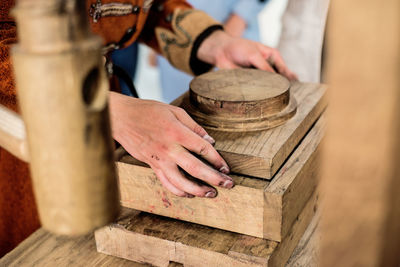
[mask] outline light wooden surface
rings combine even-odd
[[[19,0],[12,12],[17,24],[18,42],[10,49],[11,53],[20,109],[25,126],[29,153],[30,170],[37,207],[41,223],[44,228],[54,233],[66,235],[76,235],[85,234],[114,220],[118,214],[119,201],[116,169],[113,160],[113,143],[108,111],[108,99],[109,87],[101,54],[102,42],[100,38],[93,35],[85,22],[87,18],[85,2],[76,0],[70,0],[60,5],[60,0]]]
[[[288,80],[280,75],[259,70],[253,69],[232,69],[230,70],[220,70],[203,74],[193,79],[190,85],[190,89],[187,95],[183,100],[181,106],[199,123],[207,129],[214,129],[219,131],[242,132],[246,132],[264,130],[272,128],[282,124],[295,115],[297,103],[290,93],[290,84]]]
[[[210,134],[216,141],[215,147],[227,162],[233,172],[267,179],[271,178],[282,165],[285,160],[326,107],[325,94],[326,90],[326,86],[320,84],[302,83],[296,83],[292,85],[291,90],[297,102],[297,110],[295,115],[283,125],[266,131],[253,132],[247,133],[237,133],[223,132],[208,130]],[[175,105],[180,105],[182,98],[172,103]]]
[[[400,138],[400,121],[399,117],[400,83],[400,0],[389,0],[384,2],[371,0],[336,0],[332,2],[329,16],[326,45],[326,77],[330,87],[327,132],[322,156],[323,172],[323,192],[325,207],[322,218],[321,266],[400,266],[400,260]]]
[[[145,265],[122,259],[105,255],[97,252],[93,234],[77,238],[73,238],[59,237],[51,234],[42,228],[40,228],[13,250],[0,259],[0,267],[29,267],[34,266],[47,267],[80,266],[78,267],[91,266],[101,266],[140,267]]]
[[[232,175],[236,185],[232,190],[218,188],[218,196],[213,199],[194,198],[190,199],[177,197],[170,193],[164,188],[150,168],[137,165],[130,156],[124,156],[118,164],[121,201],[123,206],[178,219],[263,238],[279,241],[285,236],[317,185],[317,172],[319,165],[317,161],[318,147],[323,134],[324,124],[324,117],[321,117],[290,157],[271,182],[261,179]]]
[[[48,233],[44,229],[39,229],[12,251],[0,259],[0,266],[21,267],[30,266],[56,266],[60,267],[69,266],[85,267],[92,266],[103,266],[105,267],[112,266],[141,267],[150,265],[135,262],[103,254],[96,251],[95,241],[93,235],[86,236],[72,239],[57,237]],[[319,219],[318,215],[313,218],[311,222],[289,260],[286,267],[314,267],[318,266],[318,250],[320,235],[317,229]],[[171,262],[168,267],[177,267],[183,265]]]
[[[297,108],[297,102],[293,96],[288,96],[288,100],[277,100],[281,102],[285,102],[285,106],[281,110],[271,113],[267,112],[262,114],[256,114],[261,113],[266,109],[260,107],[258,112],[251,117],[247,107],[243,107],[245,116],[241,117],[235,117],[234,112],[230,112],[232,115],[222,115],[218,114],[208,115],[201,112],[189,99],[189,95],[185,95],[180,106],[188,112],[192,117],[192,118],[206,129],[227,132],[245,132],[247,133],[257,131],[264,131],[278,126],[283,124],[295,115]],[[226,102],[221,103],[218,107],[224,107],[229,106]],[[250,108],[254,108],[255,104],[249,104]],[[233,107],[229,109],[237,110],[239,108]],[[238,104],[241,108],[242,104]]]
[[[309,200],[293,225],[288,236],[280,243],[268,240],[230,232],[146,213],[127,209],[118,222],[102,228],[95,232],[96,243],[98,251],[110,255],[141,262],[149,263],[156,266],[168,266],[170,260],[188,266],[283,266],[289,258],[309,225],[317,210],[318,197],[316,191]]]
[[[245,102],[262,101],[267,101],[268,104],[275,104],[274,99],[283,95],[287,96],[290,86],[289,80],[279,75],[255,69],[232,69],[230,70],[220,70],[203,74],[193,79],[190,84],[190,90],[193,95],[200,98],[196,102],[200,104],[205,104],[200,102],[205,101],[236,102],[237,104]]]

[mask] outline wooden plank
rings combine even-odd
[[[323,170],[322,190],[326,208],[322,216],[321,266],[400,266],[400,167],[399,163],[400,153],[400,122],[399,118],[400,82],[400,0],[390,0],[383,2],[371,0],[338,0],[332,2],[329,18],[327,34],[327,61],[326,77],[332,88],[329,95],[329,116],[327,137],[325,141],[322,160]]]
[[[291,91],[295,97],[298,104],[297,111],[294,117],[281,126],[267,131],[254,132],[250,133],[229,133],[225,132],[209,131],[209,133],[216,141],[215,147],[227,162],[233,172],[267,179],[272,177],[281,166],[321,113],[326,106],[323,96],[326,90],[325,86],[319,84],[297,83],[292,85]]]
[[[312,125],[320,115],[327,105],[325,93],[326,93],[326,86],[321,84],[305,83],[296,83],[291,86],[291,91],[295,97],[298,105],[296,115],[283,125],[270,130],[250,133],[233,133],[221,132],[209,130],[210,135],[216,140],[215,148],[217,149],[228,163],[233,172],[237,173],[261,178],[270,179],[282,165],[287,158]],[[179,106],[184,98],[184,95],[170,103]]]
[[[317,187],[320,167],[319,160],[320,151],[318,148],[322,139],[325,128],[326,121],[323,115],[307,135],[274,178],[270,184],[264,189],[264,238],[280,241],[282,237],[286,236],[295,220],[297,219],[298,211],[302,209],[306,200]],[[280,213],[280,217],[275,215]]]
[[[94,235],[90,235],[74,238],[64,238],[50,234],[41,228],[30,236],[16,248],[0,259],[0,266],[8,266],[12,267],[17,266],[57,266],[61,267],[68,266],[80,266],[84,267],[93,266],[120,266],[139,267],[150,266],[147,264],[139,263],[103,254],[96,251],[95,244]],[[320,236],[316,233],[315,226],[318,221],[318,216],[314,216],[311,222],[286,265],[288,267],[309,266],[311,267],[318,266],[318,251],[317,247]],[[184,265],[171,261],[168,267],[179,267]]]
[[[272,177],[280,167],[322,112],[327,104],[325,100],[326,85],[307,83],[294,83],[291,87],[291,92],[296,99],[298,105],[296,115],[283,125],[266,131],[243,133],[239,133],[221,132],[209,130],[210,135],[216,140],[215,147],[221,154],[227,162],[233,172],[256,177],[268,179]],[[171,103],[175,105],[181,105],[182,97]]]
[[[313,218],[301,239],[300,240],[297,246],[293,252],[286,265],[287,266],[296,266],[319,267],[320,257],[320,241],[321,237],[320,224],[320,209]]]
[[[245,232],[250,235],[262,237],[263,227],[263,189],[268,183],[268,181],[256,179],[252,179],[231,175],[236,185],[232,190],[218,188],[218,196],[213,199],[194,198],[192,199],[177,197],[166,190],[159,181],[152,170],[149,168],[122,163],[118,163],[121,201],[122,206],[136,209],[174,218],[238,232]]]
[[[135,261],[149,263],[156,266],[167,266],[171,261],[180,263],[186,266],[283,266],[289,258],[309,224],[316,211],[317,192],[309,200],[293,226],[289,236],[281,243],[264,239],[248,236],[190,223],[146,213],[129,210],[122,219],[116,223],[97,230],[95,236],[98,251],[107,254]]]
[[[135,165],[131,157],[122,157],[122,161],[129,161],[129,163],[118,162],[121,204],[126,207],[196,223],[244,234],[279,241],[285,236],[315,188],[317,183],[317,150],[323,133],[324,123],[324,117],[321,117],[278,173],[271,183],[266,180],[232,175],[236,185],[233,189],[218,189],[218,196],[214,199],[207,199],[195,198],[191,199],[177,197],[167,191],[160,183],[152,170],[147,167]]]
[[[40,228],[19,245],[13,250],[0,259],[0,266],[15,267],[46,266],[50,267],[55,266],[61,267],[68,266],[86,267],[91,266],[106,267],[110,266],[129,267],[142,267],[146,265],[114,257],[111,257],[103,254],[97,253],[93,234],[88,235],[76,238],[70,238],[53,235],[41,228]]]

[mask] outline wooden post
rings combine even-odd
[[[321,266],[398,266],[400,259],[400,126],[399,114],[400,86],[400,1],[396,0],[379,1],[369,0],[337,0],[332,2],[328,24],[326,72],[329,85],[330,83],[327,133],[323,156],[322,194],[325,200],[322,227],[323,232]]]
[[[12,54],[17,85],[18,97],[23,119],[26,125],[32,175],[36,200],[42,225],[46,229],[54,233],[72,235],[83,234],[112,221],[118,213],[119,201],[115,168],[113,160],[113,146],[109,122],[107,98],[108,94],[108,84],[102,62],[101,49],[101,40],[90,33],[86,20],[85,2],[76,0],[39,0],[35,1],[19,0],[13,13],[17,19],[19,44],[13,47]]]

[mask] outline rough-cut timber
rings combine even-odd
[[[150,265],[135,262],[103,254],[96,251],[94,236],[93,234],[75,238],[67,238],[54,235],[49,233],[42,228],[34,233],[21,243],[13,250],[0,259],[0,266],[16,267],[27,266],[32,266],[32,262],[37,266],[52,266],[57,265],[58,267],[71,266],[83,266],[87,267],[92,266],[101,267],[99,266],[138,267],[145,267]],[[314,267],[318,267],[318,241],[320,237],[317,226],[319,217],[317,212],[302,237],[287,263],[285,267],[296,267],[301,266]],[[169,263],[168,267],[182,267],[183,265],[173,261]]]
[[[170,262],[176,262],[188,266],[238,266],[284,266],[307,228],[317,209],[317,193],[315,192],[309,199],[306,205],[291,229],[289,235],[280,243],[264,239],[252,237],[208,227],[132,210],[128,210],[117,223],[102,228],[95,232],[97,250],[103,253],[139,262],[151,264],[157,266],[168,266]]]
[[[181,105],[192,117],[206,128],[220,131],[239,132],[246,132],[264,130],[275,127],[284,123],[296,113],[297,102],[290,93],[290,83],[287,79],[280,75],[259,70],[251,69],[233,69],[231,70],[220,70],[204,74],[197,77],[191,82],[189,92],[183,100]]]
[[[326,85],[307,83],[296,83],[291,86],[291,93],[297,101],[297,110],[295,115],[283,125],[266,131],[250,132],[225,132],[208,130],[209,133],[216,141],[215,147],[227,162],[233,172],[240,174],[269,179],[273,176],[307,132],[326,107],[325,95]],[[182,97],[173,102],[174,105],[181,105],[184,95]]]
[[[233,189],[218,189],[218,196],[214,199],[192,198],[182,198],[175,196],[164,189],[152,170],[148,167],[136,165],[132,157],[124,156],[120,160],[125,162],[118,162],[121,202],[123,206],[156,214],[227,230],[248,235],[280,241],[288,234],[290,228],[304,206],[317,184],[317,174],[318,166],[317,159],[318,147],[323,134],[324,122],[323,115],[315,124],[271,182],[261,179],[232,175],[236,185]]]

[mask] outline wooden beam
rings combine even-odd
[[[326,69],[326,76],[330,85],[329,98],[329,113],[328,130],[323,152],[323,196],[325,200],[322,228],[322,245],[321,266],[400,266],[400,167],[399,163],[400,153],[400,122],[399,118],[400,82],[400,1],[396,0],[381,1],[367,0],[337,0],[332,2],[328,24]]]
[[[118,165],[121,200],[123,206],[191,222],[263,238],[279,241],[288,234],[290,228],[317,185],[317,150],[323,134],[324,124],[324,117],[321,117],[302,141],[272,181],[232,175],[236,185],[233,189],[218,189],[218,196],[214,199],[195,198],[191,199],[177,197],[167,191],[160,183],[152,170],[148,167],[135,165],[139,164],[130,157],[122,158]]]
[[[93,234],[74,238],[69,238],[57,236],[50,233],[41,228],[34,233],[21,243],[13,250],[0,259],[0,266],[8,266],[12,267],[19,266],[31,266],[33,262],[39,266],[72,266],[95,266],[144,267],[149,265],[135,262],[103,254],[96,251],[94,236]],[[318,221],[318,213],[312,220],[291,256],[286,267],[311,266],[317,266],[318,261],[315,256],[317,251],[317,241],[319,236],[316,232],[316,228]],[[168,267],[180,267],[184,265],[176,262],[170,262]]]
[[[289,236],[282,243],[234,233],[168,218],[162,217],[133,210],[127,210],[119,222],[99,229],[95,233],[96,243],[98,251],[110,255],[157,266],[168,266],[171,261],[183,264],[185,266],[284,266],[307,228],[317,209],[317,195],[315,192],[309,200],[293,226]]]

